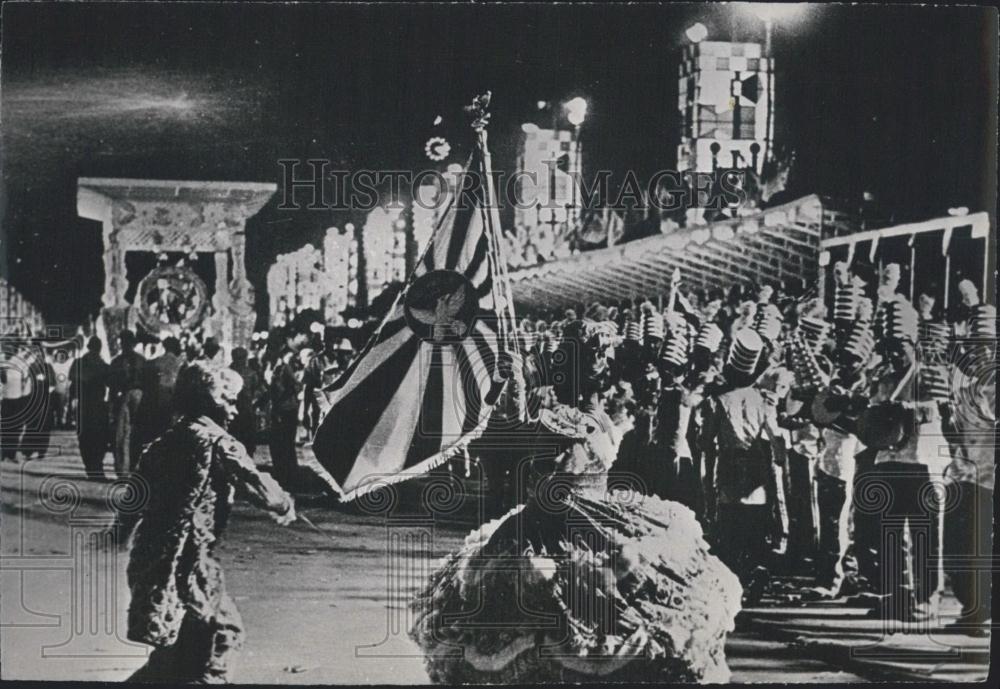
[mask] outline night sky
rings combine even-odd
[[[77,324],[98,310],[103,286],[100,226],[75,216],[76,178],[82,176],[281,181],[278,158],[325,158],[342,168],[423,169],[425,139],[442,130],[454,145],[457,162],[469,137],[459,112],[476,92],[494,91],[490,140],[495,168],[512,168],[520,124],[536,114],[536,102],[584,95],[592,105],[581,135],[588,169],[610,168],[618,179],[630,168],[640,175],[675,165],[677,55],[686,26],[701,20],[716,39],[762,40],[763,23],[743,10],[718,6],[589,5],[441,6],[363,5],[49,4],[3,4],[2,100],[4,209],[0,270],[55,323]],[[777,142],[798,152],[790,191],[852,198],[869,189],[898,222],[942,215],[953,205],[994,212],[996,179],[996,15],[983,8],[818,6],[775,28]],[[324,227],[364,219],[333,211],[277,211],[273,201],[248,227],[251,278],[262,294],[266,265],[274,255],[320,239]]]

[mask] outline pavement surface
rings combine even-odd
[[[319,533],[300,522],[282,528],[248,505],[237,503],[219,550],[229,590],[242,614],[248,637],[234,678],[239,682],[289,684],[427,684],[420,652],[405,634],[411,623],[407,603],[442,556],[455,548],[483,516],[457,510],[446,491],[434,493],[435,515],[370,501],[346,510],[299,499],[299,511],[316,523]],[[46,459],[1,464],[2,518],[0,525],[0,675],[3,679],[122,681],[143,663],[148,649],[124,639],[128,592],[125,579],[126,552],[102,544],[99,534],[110,520],[109,502],[122,485],[85,480],[73,433],[57,432]],[[985,678],[990,640],[924,630],[919,633],[887,633],[880,621],[862,617],[867,611],[827,602],[803,604],[781,587],[757,608],[743,612],[726,648],[733,682],[840,683],[914,678],[967,681]],[[267,464],[266,448],[258,449],[258,462]]]

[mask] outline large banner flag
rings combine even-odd
[[[362,353],[329,390],[332,405],[318,428],[313,445],[315,456],[336,482],[343,499],[347,501],[383,485],[423,473],[455,455],[483,432],[505,380],[498,364],[514,349],[514,311],[501,245],[485,131],[487,102],[481,96],[476,102],[478,143],[448,208],[406,286]]]

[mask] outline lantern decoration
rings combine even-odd
[[[434,136],[427,140],[425,144],[424,151],[428,159],[435,162],[440,162],[446,159],[450,153],[451,149],[449,142],[444,137],[438,136]]]
[[[342,312],[357,303],[357,243],[353,235],[353,226],[343,231],[335,227],[328,228],[321,249],[309,244],[289,253],[279,255],[268,271],[267,286],[272,326],[290,322],[294,315],[306,310],[319,310],[328,325],[342,325]]]
[[[393,281],[403,281],[406,275],[405,252],[406,223],[396,224],[402,218],[399,210],[381,206],[374,209],[368,214],[363,231],[363,243],[366,266],[365,277],[369,301],[374,298]]]

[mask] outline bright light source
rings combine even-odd
[[[564,107],[567,113],[567,119],[573,126],[580,126],[586,118],[588,106],[588,102],[583,97],[576,97],[564,103]]]
[[[170,101],[168,101],[167,105],[176,109],[189,109],[192,107],[192,103],[187,99],[186,95],[182,94],[182,95]]]
[[[696,44],[706,39],[708,35],[707,27],[703,24],[699,22],[694,24],[685,31],[685,34],[690,41]]]
[[[958,217],[965,216],[969,214],[969,208],[962,206],[963,207],[949,208],[948,211],[948,215],[954,217]]]
[[[530,134],[539,131],[539,126],[533,123],[529,122],[521,125],[522,132]]]
[[[549,105],[548,101],[543,100],[539,100],[538,102],[537,100],[537,108],[538,110],[542,110],[546,109]]]
[[[400,218],[395,221],[395,227],[397,230],[401,230],[405,229],[406,225],[406,223],[405,219],[401,218]]]
[[[803,14],[807,8],[805,3],[755,3],[747,3],[746,7],[759,18],[766,23],[773,23],[782,21]]]

